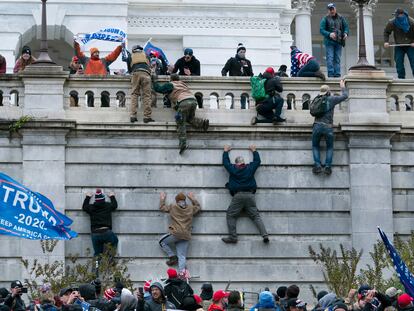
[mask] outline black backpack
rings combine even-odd
[[[317,95],[312,101],[310,105],[310,114],[314,117],[320,117],[324,115],[328,110],[328,105],[327,100],[328,96],[326,95]]]
[[[185,297],[193,295],[193,292],[190,286],[184,281],[183,281],[178,284],[176,282],[165,287],[165,293],[166,295],[168,300],[174,304],[177,308],[182,304]]]

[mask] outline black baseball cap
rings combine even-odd
[[[18,287],[23,288],[23,283],[22,285],[21,281],[17,280],[13,281],[12,280],[11,287],[11,288],[15,288]]]

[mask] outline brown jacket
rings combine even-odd
[[[195,99],[194,95],[193,94],[188,87],[183,81],[174,81],[170,82],[172,83],[174,87],[172,91],[169,95],[169,98],[172,103],[178,103],[186,99]]]
[[[171,204],[167,205],[164,200],[160,200],[160,210],[166,213],[170,213],[171,222],[169,225],[169,232],[173,235],[179,239],[186,240],[190,240],[191,238],[192,224],[193,216],[197,214],[201,209],[199,202],[196,200],[190,200],[192,204],[182,208],[176,204]]]

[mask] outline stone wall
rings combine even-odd
[[[77,253],[84,258],[88,257],[87,248],[91,248],[88,216],[80,210],[85,194],[101,186],[105,192],[115,191],[120,207],[114,214],[114,231],[120,236],[119,256],[132,259],[129,266],[132,279],[138,284],[147,278],[166,275],[165,257],[158,246],[158,239],[167,230],[168,216],[158,211],[159,191],[166,191],[170,201],[178,191],[194,191],[204,210],[194,221],[194,237],[189,250],[188,263],[191,273],[198,277],[191,282],[196,289],[205,281],[212,281],[217,289],[232,280],[231,288],[249,291],[295,283],[301,286],[304,300],[313,302],[308,285],[313,284],[318,289],[326,288],[320,268],[309,258],[308,246],[317,248],[320,243],[338,250],[339,244],[364,250],[362,265],[370,261],[368,253],[378,237],[375,227],[380,226],[389,234],[396,232],[406,235],[412,230],[413,164],[414,137],[412,112],[403,110],[402,98],[412,95],[410,82],[394,82],[380,72],[370,73],[353,72],[345,78],[351,94],[349,101],[336,108],[335,128],[336,138],[332,176],[315,176],[311,173],[312,163],[311,143],[312,119],[306,110],[301,110],[303,96],[308,93],[313,97],[317,92],[319,85],[316,79],[285,79],[285,92],[281,95],[286,99],[289,94],[296,94],[297,108],[285,112],[289,122],[280,126],[264,125],[250,126],[248,122],[255,113],[252,101],[249,109],[241,109],[237,101],[241,92],[248,92],[248,80],[201,78],[187,81],[194,90],[211,94],[217,92],[219,103],[217,109],[207,105],[196,113],[211,117],[211,127],[207,133],[189,130],[190,149],[182,156],[178,155],[176,129],[172,111],[162,108],[155,109],[156,124],[129,123],[127,107],[68,107],[68,94],[72,89],[85,90],[94,86],[97,94],[106,88],[123,89],[127,93],[128,79],[68,78],[67,74],[49,68],[46,75],[40,67],[27,70],[21,77],[4,76],[0,81],[0,88],[5,97],[5,105],[0,107],[3,117],[0,123],[0,170],[51,198],[56,207],[74,220],[73,229],[80,233],[78,238],[58,245],[52,256],[46,257],[40,251],[39,242],[0,236],[3,248],[0,266],[1,284],[5,285],[12,280],[26,277],[20,266],[20,258],[37,258],[47,261],[67,258],[71,254]],[[225,245],[220,239],[227,233],[225,213],[231,198],[224,186],[229,176],[221,165],[223,144],[232,144],[231,159],[240,154],[248,160],[251,156],[246,147],[256,143],[263,162],[256,175],[259,188],[256,196],[258,205],[270,234],[271,244],[264,245],[253,224],[245,215],[237,222],[241,241],[236,245]],[[12,119],[24,114],[36,116],[19,133],[10,136],[7,129]],[[234,94],[234,109],[228,109],[221,103],[226,90]],[[19,106],[12,102],[8,91],[19,89]],[[331,79],[328,83],[337,92],[337,81]],[[392,112],[392,104],[400,110]],[[399,97],[391,102],[394,95]]]

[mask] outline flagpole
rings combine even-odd
[[[148,44],[152,39],[152,37],[150,37],[144,45],[143,48],[144,50]]]

